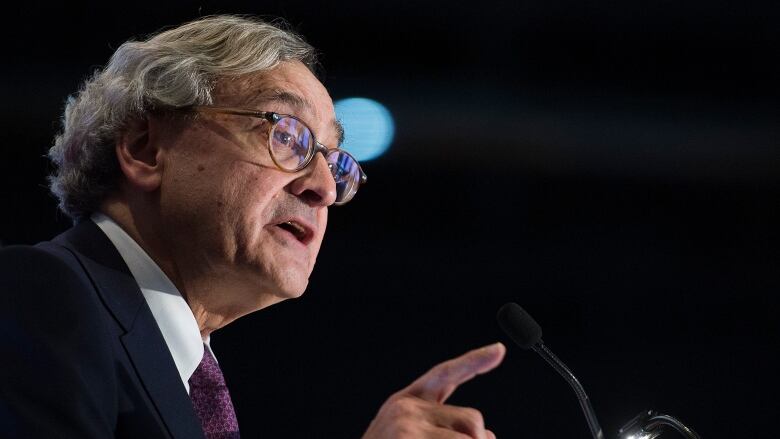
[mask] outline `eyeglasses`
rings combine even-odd
[[[367,177],[356,159],[346,151],[336,148],[330,149],[317,141],[309,127],[295,116],[264,111],[214,106],[194,106],[189,108],[193,111],[248,116],[263,119],[271,124],[268,141],[268,148],[272,161],[280,170],[291,173],[299,171],[309,165],[317,153],[321,152],[325,158],[331,173],[336,183],[336,196],[335,205],[343,205],[353,198],[360,185],[366,183]]]

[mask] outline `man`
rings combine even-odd
[[[128,42],[119,47],[104,70],[98,71],[67,104],[62,130],[49,154],[57,169],[50,179],[52,192],[59,198],[61,209],[75,220],[75,226],[51,241],[32,247],[14,247],[0,251],[0,326],[3,330],[0,391],[0,427],[3,437],[45,438],[230,438],[239,437],[238,425],[224,380],[208,344],[211,333],[239,317],[304,293],[325,231],[329,206],[348,203],[366,177],[356,160],[338,148],[343,135],[327,91],[311,72],[316,64],[312,48],[298,36],[259,20],[219,15],[192,22],[140,42]],[[369,427],[364,438],[493,437],[478,411],[444,404],[459,384],[500,364],[505,348],[497,343],[441,364],[387,400]]]

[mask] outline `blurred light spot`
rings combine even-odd
[[[344,127],[345,133],[345,141],[341,147],[347,151],[360,161],[370,160],[379,157],[389,148],[394,136],[394,124],[392,116],[385,106],[376,101],[370,99],[356,97],[339,100],[334,104],[337,117]]]

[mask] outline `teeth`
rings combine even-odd
[[[297,223],[292,221],[288,221],[283,224],[285,224],[289,226],[293,229],[293,233],[299,238],[303,237],[305,234],[305,229]]]

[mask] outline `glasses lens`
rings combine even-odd
[[[311,131],[300,121],[294,118],[282,116],[279,120],[273,127],[270,134],[270,150],[273,158],[277,165],[286,170],[291,171],[295,171],[301,169],[306,162],[312,150],[311,147],[314,141]]]
[[[338,150],[331,150],[326,157],[332,174],[335,180],[337,193],[336,204],[343,204],[349,201],[354,195],[359,187],[360,177],[360,169],[357,161],[349,154],[344,151]]]

